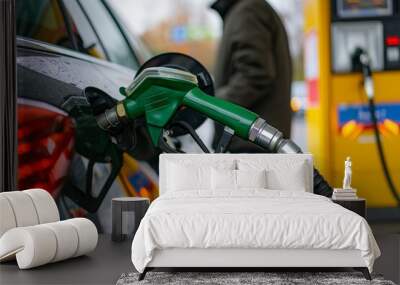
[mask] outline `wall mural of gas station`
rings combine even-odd
[[[7,284],[38,283],[51,279],[70,284],[97,283],[138,284],[147,276],[149,283],[181,284],[209,280],[207,284],[256,283],[283,283],[292,279],[299,283],[361,284],[360,278],[390,284],[400,280],[400,0],[14,0],[0,0],[0,39],[0,61],[6,71],[0,74],[1,155],[0,196],[0,274]],[[41,266],[40,270],[22,270]]]
[[[103,221],[110,211],[110,198],[121,195],[146,197],[152,200],[158,196],[157,157],[161,151],[151,146],[152,132],[148,133],[139,121],[134,134],[137,146],[136,150],[115,148],[112,140],[99,130],[95,119],[83,120],[91,111],[84,94],[86,86],[96,87],[107,92],[99,98],[98,108],[103,109],[122,99],[119,88],[128,86],[150,55],[168,51],[189,53],[205,65],[207,69],[212,70],[216,43],[215,34],[207,27],[188,25],[188,17],[182,14],[172,21],[153,26],[136,39],[127,39],[124,27],[116,27],[127,47],[132,46],[125,57],[113,56],[105,43],[93,41],[83,27],[83,21],[74,12],[79,8],[66,1],[64,9],[69,9],[72,19],[65,27],[59,5],[52,1],[44,1],[41,5],[17,6],[17,33],[22,37],[19,41],[18,71],[23,85],[19,89],[18,122],[19,188],[44,188],[57,198],[65,216],[90,216],[109,231],[109,221]],[[399,90],[395,87],[400,75],[400,31],[400,5],[395,1],[344,1],[305,0],[304,5],[304,72],[294,77],[304,77],[307,95],[303,106],[307,143],[301,147],[314,155],[316,166],[331,185],[341,185],[344,158],[351,154],[354,167],[354,187],[358,189],[358,194],[368,200],[370,219],[392,219],[392,210],[399,206],[399,194],[394,185],[400,185],[400,166],[395,158],[400,156],[400,111]],[[59,54],[55,57],[49,55],[51,51],[57,53],[56,47],[45,47],[39,43],[29,43],[24,37],[78,50],[84,57],[70,59]],[[195,129],[205,122],[207,116],[201,115],[192,108],[187,108],[181,118]],[[173,66],[193,72],[197,67],[169,59],[151,65]],[[87,56],[126,66],[112,73],[108,66],[87,60]],[[96,65],[96,72],[76,78],[76,71],[92,69],[91,65]],[[179,147],[182,143],[181,136],[172,136],[172,144]],[[30,45],[40,46],[42,53],[32,54],[29,50]],[[141,46],[150,44],[150,52],[137,49],[139,41]],[[56,90],[56,99],[45,96],[51,92],[48,86]],[[376,124],[371,116],[371,101],[375,110]],[[46,70],[47,63],[55,63],[56,69]],[[167,35],[169,41],[161,40],[160,34]],[[299,98],[292,98],[293,107],[299,102]],[[190,131],[177,132],[190,137]],[[67,40],[72,33],[75,41]],[[377,136],[380,142],[381,150],[377,146]],[[367,62],[361,61],[363,57],[369,58]]]

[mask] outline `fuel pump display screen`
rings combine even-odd
[[[393,0],[337,0],[337,8],[338,16],[342,18],[363,17],[370,17],[389,16],[393,14]]]

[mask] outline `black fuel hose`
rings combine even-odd
[[[319,195],[328,197],[332,197],[333,191],[332,187],[329,184],[325,179],[314,166],[313,173],[314,193]]]
[[[385,155],[383,149],[383,145],[380,137],[378,125],[378,121],[376,115],[376,108],[375,103],[373,98],[369,98],[368,100],[369,110],[370,114],[376,142],[378,152],[383,172],[388,186],[394,199],[396,200],[398,206],[400,207],[400,196],[395,186],[391,177],[389,169],[387,164]]]
[[[372,75],[371,62],[367,52],[361,48],[356,48],[353,57],[353,62],[355,70],[361,70],[363,77],[363,83],[366,95],[368,99],[368,105],[370,114],[376,143],[379,157],[381,164],[382,169],[388,186],[393,197],[396,201],[399,208],[400,206],[400,196],[394,184],[390,174],[383,148],[383,145],[380,137],[378,125],[378,120],[376,116],[376,107],[374,99],[374,89]]]

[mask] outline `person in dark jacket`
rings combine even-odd
[[[292,69],[290,53],[287,35],[283,23],[272,7],[264,0],[217,0],[210,6],[221,15],[223,22],[223,34],[220,44],[215,70],[216,96],[238,104],[256,113],[270,124],[282,132],[286,138],[290,138],[291,120],[290,95],[291,91]],[[230,144],[229,151],[234,152],[264,152],[266,151],[249,142],[234,138]],[[223,128],[216,123],[216,134],[214,140],[214,146],[217,144]]]

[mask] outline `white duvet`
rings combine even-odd
[[[167,193],[156,199],[152,204],[141,222],[132,244],[132,261],[136,269],[141,273],[152,258],[155,249],[176,248],[237,248],[312,249],[359,249],[367,267],[372,272],[374,260],[381,254],[367,222],[360,216],[334,203],[327,198],[309,193],[296,191],[284,191],[260,189],[239,190],[241,191],[225,192],[221,191],[215,192],[184,191]]]

